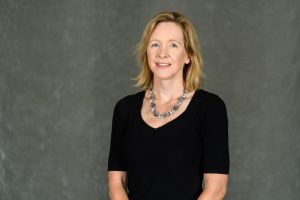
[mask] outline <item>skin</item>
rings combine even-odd
[[[181,27],[172,22],[163,22],[159,24],[153,32],[149,40],[147,51],[148,64],[154,76],[154,82],[153,86],[155,97],[156,109],[161,113],[168,111],[176,104],[178,100],[177,98],[182,94],[183,88],[183,67],[190,62],[190,60],[184,46],[184,39]],[[171,121],[183,113],[190,101],[194,93],[194,91],[188,93],[187,97],[183,102],[179,109],[172,115],[164,119],[158,119],[154,117],[150,110],[150,101],[149,103],[150,93],[148,89],[145,95],[141,112],[142,117],[147,124],[152,127],[157,128]],[[163,67],[159,64],[169,64],[169,66]]]
[[[184,42],[183,33],[181,27],[172,22],[163,22],[157,25],[150,38],[147,50],[148,63],[154,76],[153,82],[153,86],[155,97],[156,108],[161,113],[169,110],[177,102],[177,98],[182,94],[184,84],[183,83],[183,70],[184,64],[188,64],[190,60],[184,46]],[[204,173],[204,190],[198,198],[197,200],[222,200],[226,193],[228,179],[228,175],[226,174]],[[182,114],[188,105],[195,91],[189,92],[187,98],[183,102],[179,109],[174,114],[167,118],[163,119],[158,119],[154,117],[150,110],[149,100],[150,92],[146,91],[141,112],[143,120],[150,126],[156,128],[165,124]],[[108,177],[109,195],[111,200],[129,200],[125,191],[127,172],[125,171],[108,171]],[[167,67],[160,66],[160,64],[168,64]]]
[[[149,43],[147,50],[147,54],[148,62],[149,66],[154,75],[154,85],[161,87],[160,85],[167,86],[173,86],[169,84],[173,84],[175,80],[179,82],[177,86],[181,85],[180,89],[184,88],[183,87],[183,68],[184,64],[188,64],[190,61],[184,46],[184,40],[181,28],[173,22],[165,22],[158,24],[153,32],[150,38]],[[157,63],[167,63],[171,65],[168,67],[159,67]],[[158,95],[162,95],[161,91]],[[166,94],[171,94],[170,92]]]

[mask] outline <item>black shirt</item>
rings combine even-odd
[[[197,89],[185,110],[181,114],[171,121],[157,128],[153,128],[144,121],[141,115],[141,110],[145,91],[141,91],[124,97],[117,102],[114,108],[112,123],[112,127],[109,156],[108,159],[108,171],[127,171],[128,184],[128,196],[130,200],[164,200],[168,199],[177,200],[196,200],[200,195],[202,191],[202,187],[203,173],[214,173],[229,174],[228,124],[226,107],[224,101],[217,95],[202,89]]]

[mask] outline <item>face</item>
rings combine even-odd
[[[184,38],[182,30],[180,26],[173,22],[160,22],[156,27],[150,37],[149,43],[147,49],[148,65],[149,63],[150,68],[154,75],[154,78],[163,79],[173,79],[175,78],[182,79],[183,73],[183,69],[184,65],[189,63],[190,61],[184,46]]]

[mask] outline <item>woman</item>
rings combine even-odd
[[[228,131],[227,110],[224,102],[219,96],[200,88],[203,76],[202,69],[202,62],[199,45],[196,33],[190,21],[184,16],[177,12],[162,12],[157,15],[147,24],[140,42],[137,47],[136,52],[137,57],[142,67],[140,74],[134,79],[143,90],[120,99],[116,104],[114,109],[112,127],[110,149],[108,161],[108,178],[110,200],[222,200],[226,192],[229,170]],[[201,187],[204,178],[204,188]]]

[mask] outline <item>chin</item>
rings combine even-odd
[[[166,80],[170,79],[175,78],[175,74],[171,73],[173,74],[169,73],[163,73],[165,74],[160,73],[156,73],[155,75],[154,73],[154,77],[157,79],[162,80]]]

